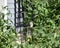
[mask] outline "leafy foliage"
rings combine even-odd
[[[32,38],[32,42],[29,44],[30,41],[26,41],[28,45],[28,46],[25,47],[28,48],[60,48],[60,0],[26,0],[28,1],[23,0],[23,6],[25,7],[26,15],[25,23],[29,23],[29,22],[33,21],[34,27],[33,28],[33,32],[32,30],[33,34],[33,38],[32,36],[30,39]],[[28,39],[27,38],[27,40],[28,40]]]
[[[0,48],[14,48],[14,47],[16,44],[16,33],[13,27],[9,26],[8,23],[9,20],[5,20],[4,18],[6,14],[8,16],[9,13],[4,14],[6,13],[2,13],[5,11],[2,11],[6,9],[6,6],[0,13]]]

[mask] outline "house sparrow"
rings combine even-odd
[[[31,20],[30,24],[30,28],[34,27],[33,26],[33,22]]]

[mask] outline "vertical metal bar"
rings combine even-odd
[[[14,0],[14,17],[15,15],[14,19],[15,23],[14,22],[15,28],[16,31],[16,0]]]
[[[18,0],[18,22],[20,30],[19,32],[21,32],[20,21],[20,0]]]
[[[18,22],[21,22],[20,21],[20,0],[18,0]],[[19,24],[20,24],[21,23],[19,23]]]

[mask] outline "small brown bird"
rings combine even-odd
[[[33,26],[33,21],[31,21],[30,24],[30,28],[34,27]]]

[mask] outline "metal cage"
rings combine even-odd
[[[17,0],[13,0],[16,2],[14,3],[15,9],[14,7],[15,13],[14,12],[15,18],[15,23],[16,31],[20,33],[21,37],[21,43],[24,42],[22,41],[26,39],[24,39],[25,37],[24,33],[25,34],[28,35],[26,34],[30,35],[33,34],[30,32],[32,32],[30,27],[29,26],[31,25],[24,25],[24,21],[26,14],[26,12],[24,11],[26,11],[23,6],[21,0],[15,1]],[[26,32],[24,30],[25,28]],[[27,2],[27,1],[26,0],[26,2]],[[33,20],[33,19],[32,18],[32,20]]]
[[[21,43],[24,39],[24,30],[23,32],[24,28],[24,24],[23,22],[24,20],[24,15],[25,17],[24,13],[25,15],[23,4],[22,6],[21,0],[16,0],[18,1],[14,0],[14,4],[15,8],[14,7],[15,14],[14,12],[15,20],[15,24],[16,32],[19,32],[21,37]]]

